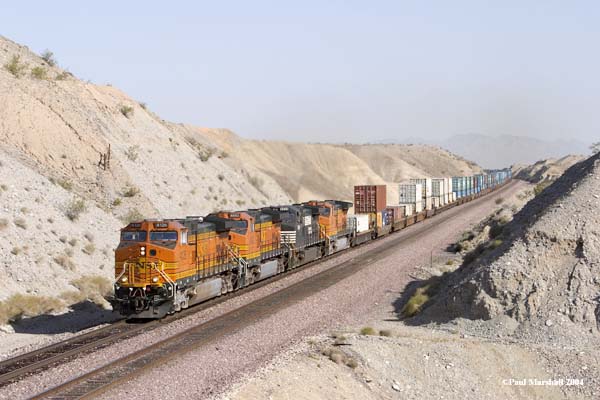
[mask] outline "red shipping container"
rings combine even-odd
[[[382,211],[386,208],[386,185],[363,185],[354,187],[354,211],[356,214],[363,213],[376,213]]]
[[[391,214],[391,219],[393,222],[397,222],[405,217],[405,207],[403,206],[389,206],[385,209],[388,210]]]

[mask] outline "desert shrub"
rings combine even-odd
[[[71,73],[67,71],[63,71],[55,76],[55,80],[60,81],[66,80],[67,79],[73,75]]]
[[[54,57],[54,53],[47,49],[39,56],[48,64],[48,65],[52,67],[56,65],[57,63]]]
[[[123,197],[133,197],[137,195],[140,191],[136,186],[132,185],[131,185],[123,188],[122,193]]]
[[[26,207],[21,207],[20,212],[21,210],[21,213],[27,214],[29,211],[30,210]]]
[[[495,203],[499,205],[499,204],[503,203],[504,199],[501,197],[500,197],[496,199],[495,202]]]
[[[202,162],[204,162],[208,161],[213,154],[213,150],[209,148],[207,148],[200,146],[200,148],[198,150],[198,156]]]
[[[4,63],[4,68],[14,76],[18,78],[23,75],[22,74],[26,67],[26,65],[20,62],[20,56],[18,55],[13,55],[13,56],[10,61],[5,64]]]
[[[70,221],[76,221],[82,213],[86,211],[87,208],[84,200],[77,198],[73,198],[67,205],[65,209],[65,214]]]
[[[133,107],[126,105],[122,105],[119,110],[124,117],[129,118],[133,115],[134,110]]]
[[[353,358],[348,357],[346,360],[346,364],[349,368],[354,369],[358,367],[358,362]]]
[[[454,264],[454,261],[450,259],[446,261],[446,265],[449,265],[450,266]]]
[[[71,304],[85,300],[89,300],[101,305],[104,301],[103,298],[110,294],[112,290],[112,282],[108,279],[102,276],[96,275],[87,275],[72,281],[71,284],[79,290],[78,295],[72,292],[65,293],[65,297],[69,297],[71,301]]]
[[[74,252],[72,248],[65,248],[65,253],[68,257],[72,257],[74,254]]]
[[[137,145],[133,145],[135,146],[129,146],[127,150],[126,149],[125,154],[129,160],[134,161],[136,161],[139,155],[139,151],[140,147]]]
[[[47,220],[47,222],[51,224],[54,223],[54,219],[52,217],[48,217]]]
[[[489,247],[493,249],[497,248],[498,247],[503,243],[502,240],[498,239],[494,239],[496,240],[492,240],[489,244]]]
[[[60,179],[56,180],[56,183],[64,189],[68,191],[72,190],[73,186],[73,184],[71,181],[64,179]]]
[[[74,263],[69,256],[61,254],[54,257],[53,259],[55,262],[66,270],[75,271],[76,267]]]
[[[145,110],[147,110],[147,104],[144,102],[140,102],[138,103],[141,108]]]
[[[129,210],[126,214],[121,217],[121,221],[126,224],[128,224],[135,221],[139,221],[144,219],[144,217],[137,208],[132,208],[134,209]]]
[[[90,232],[86,232],[85,234],[84,232],[84,238],[90,242],[93,242],[94,240],[94,236]]]
[[[122,204],[122,199],[117,197],[113,200],[112,205],[115,207],[120,206],[118,205]]]
[[[14,221],[13,221],[16,226],[22,229],[27,229],[27,225],[25,220],[23,218],[17,217],[19,218],[15,218]]]
[[[379,335],[382,336],[388,337],[392,336],[392,332],[389,330],[383,329],[385,330],[380,330]]]
[[[73,238],[68,241],[68,242],[70,246],[75,247],[77,245],[78,241],[76,238]]]
[[[46,80],[47,78],[47,71],[44,67],[38,66],[35,67],[31,69],[31,76],[36,79],[42,80]]]
[[[371,327],[363,327],[360,332],[361,335],[375,335],[377,334],[376,330]]]
[[[82,248],[82,252],[83,252],[88,255],[92,255],[95,251],[95,245],[92,243],[88,243]]]
[[[60,242],[65,243],[67,242],[67,237],[65,236],[61,236],[59,239]]]
[[[16,255],[20,254],[21,252],[21,248],[17,247],[13,247],[12,251],[11,249],[11,254]]]
[[[481,244],[466,254],[465,255],[463,260],[463,264],[466,265],[470,264],[474,261],[484,252],[485,248],[486,247]]]
[[[220,181],[223,181],[224,179],[224,175],[222,174],[218,174],[218,176],[217,176]]]
[[[427,293],[428,288],[429,290],[429,285],[417,288],[417,289],[407,302],[403,307],[401,311],[404,317],[411,317],[417,314],[421,310],[424,305],[429,299],[429,295]]]
[[[551,182],[549,181],[543,181],[539,183],[534,187],[534,195],[537,196],[541,193],[542,193],[545,188],[549,186]]]
[[[8,219],[4,218],[0,218],[0,230],[4,229],[8,226],[9,222]]]
[[[223,158],[227,158],[229,156],[227,152],[223,151],[222,150],[218,158],[223,159]]]
[[[255,176],[252,176],[248,178],[249,183],[256,188],[260,190],[262,186],[263,182],[261,179]]]
[[[64,303],[59,299],[50,297],[34,295],[15,294],[4,301],[0,302],[0,324],[2,324],[18,320],[25,316],[32,317],[43,314],[60,310],[64,308]]]
[[[243,206],[245,203],[245,201],[238,199],[237,201],[236,199],[236,204],[239,206]]]

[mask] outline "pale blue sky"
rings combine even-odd
[[[3,5],[0,14],[0,34],[40,52],[47,48],[53,51],[60,64],[81,78],[117,86],[168,120],[202,126],[231,128],[245,137],[318,141],[361,141],[408,137],[440,138],[461,133],[508,134],[555,138],[574,137],[588,142],[600,136],[600,56],[598,51],[600,22],[599,3],[578,1],[308,1],[299,2],[271,1],[116,1],[90,2],[57,0],[50,2],[11,2]]]

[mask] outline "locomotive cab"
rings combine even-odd
[[[188,238],[188,228],[173,220],[145,220],[131,223],[121,230],[121,240],[115,252],[115,294],[113,305],[118,307],[123,315],[138,314],[164,302],[173,297],[176,290],[176,272],[187,264],[191,255],[187,244]]]

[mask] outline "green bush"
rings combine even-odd
[[[47,72],[45,68],[43,67],[37,66],[31,69],[31,76],[36,79],[42,80],[46,80],[47,78]]]
[[[371,327],[363,327],[360,332],[361,335],[375,335],[377,334],[376,330]]]
[[[13,56],[9,62],[4,65],[4,68],[8,71],[14,76],[18,78],[21,77],[26,67],[26,65],[21,63],[20,60],[20,56],[16,55],[13,55]]]

